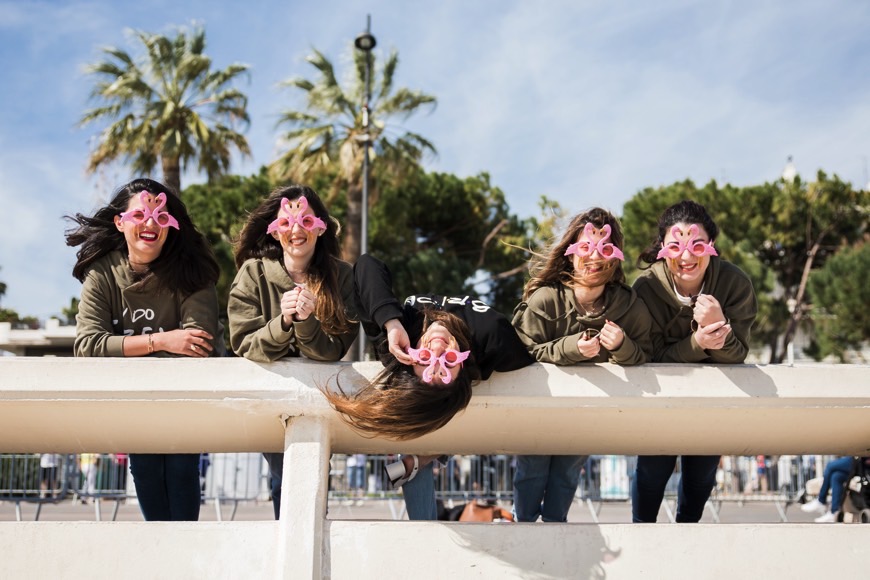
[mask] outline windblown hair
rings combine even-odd
[[[208,241],[196,228],[192,222],[186,207],[171,188],[150,179],[140,178],[132,181],[118,189],[110,202],[90,217],[80,213],[64,217],[78,225],[65,232],[66,244],[72,247],[80,246],[72,274],[77,279],[83,282],[91,265],[109,252],[116,250],[127,253],[127,244],[123,233],[118,230],[114,222],[114,217],[127,210],[130,200],[144,191],[156,195],[165,192],[167,201],[165,209],[177,220],[180,229],[168,228],[167,237],[159,256],[148,265],[148,272],[133,285],[140,288],[151,287],[158,291],[179,291],[188,295],[217,283],[220,275],[220,270]]]
[[[610,242],[622,250],[625,243],[620,223],[616,217],[606,210],[596,207],[576,215],[571,221],[562,237],[550,245],[549,249],[544,254],[534,253],[529,269],[531,277],[524,287],[523,300],[527,300],[536,289],[560,283],[572,288],[576,283],[572,256],[566,256],[565,252],[569,246],[577,241],[587,223],[591,223],[600,230],[606,223],[611,229]],[[626,282],[621,260],[608,260],[607,264],[611,269],[611,275],[607,283],[621,283]]]
[[[339,285],[339,274],[338,265],[341,255],[338,239],[339,227],[337,220],[331,217],[322,201],[313,189],[300,185],[289,185],[274,190],[265,201],[250,213],[235,245],[234,255],[236,266],[240,267],[247,259],[256,258],[271,259],[283,264],[283,249],[279,241],[267,232],[268,225],[274,221],[281,207],[281,201],[284,197],[292,201],[304,196],[314,214],[326,224],[326,231],[317,238],[314,254],[307,270],[307,288],[318,297],[314,314],[328,334],[340,334],[350,331],[354,322],[348,318]]]
[[[381,437],[394,440],[410,440],[440,429],[469,404],[473,386],[481,377],[472,352],[449,385],[425,383],[413,373],[413,369],[389,355],[389,361],[375,379],[354,393],[347,393],[336,378],[338,392],[326,388],[321,389],[328,401],[348,425],[365,437]],[[440,322],[456,339],[460,351],[472,350],[470,330],[462,319],[447,312],[427,309],[420,314],[424,316],[423,331],[434,322]]]
[[[684,200],[669,207],[663,212],[658,221],[658,230],[657,237],[640,255],[637,260],[637,268],[647,268],[658,260],[657,255],[662,247],[665,238],[672,226],[678,223],[699,224],[706,230],[711,242],[715,241],[719,233],[718,227],[703,205],[691,200]]]

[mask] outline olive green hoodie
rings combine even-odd
[[[312,360],[325,361],[338,361],[345,355],[358,334],[358,325],[352,325],[348,332],[337,335],[330,335],[324,331],[319,320],[312,316],[302,321],[294,322],[287,331],[282,326],[281,301],[283,294],[296,286],[280,262],[273,259],[251,258],[243,263],[231,287],[228,303],[228,311],[231,347],[237,355],[259,362],[271,362],[286,356],[304,356]],[[352,267],[344,262],[338,262],[338,281],[343,303],[349,319],[356,320]]]
[[[714,297],[720,304],[724,314],[732,328],[721,350],[703,350],[696,341],[692,329],[693,307],[682,305],[677,298],[672,276],[664,260],[657,261],[635,281],[634,288],[645,303],[653,320],[652,339],[654,352],[652,360],[656,362],[708,363],[743,363],[749,348],[750,329],[757,314],[756,296],[750,279],[743,271],[728,262],[712,256],[703,280],[703,293]]]
[[[75,356],[123,357],[123,337],[190,328],[205,330],[214,337],[212,356],[222,356],[225,351],[222,329],[218,321],[218,304],[215,286],[210,286],[185,297],[178,292],[160,291],[134,286],[137,280],[126,255],[119,251],[112,251],[94,262],[87,272],[83,283],[77,317],[77,327],[74,348]],[[181,356],[160,351],[151,356]]]
[[[649,339],[651,320],[646,308],[631,288],[624,284],[610,283],[604,288],[605,306],[603,313],[596,316],[586,316],[578,306],[573,291],[562,284],[541,287],[534,291],[527,301],[522,302],[516,307],[512,321],[520,338],[537,361],[565,365],[575,364],[581,362],[610,362],[626,365],[643,364],[652,355],[652,346]],[[623,328],[625,337],[621,346],[612,353],[602,346],[597,356],[590,359],[580,353],[576,344],[585,329],[601,329],[608,319]]]

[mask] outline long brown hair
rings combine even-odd
[[[550,245],[545,254],[534,253],[529,269],[531,277],[524,287],[523,300],[527,300],[532,293],[539,288],[560,283],[572,288],[575,282],[572,257],[564,255],[568,246],[574,244],[588,222],[600,229],[606,224],[611,228],[610,241],[622,251],[624,244],[624,239],[620,223],[616,217],[608,211],[597,206],[575,216],[571,221],[562,237]],[[625,283],[625,275],[620,260],[610,260],[607,262],[615,262],[612,266],[612,273],[607,283]]]
[[[414,374],[412,367],[402,364],[390,355],[384,369],[369,383],[354,393],[347,393],[336,378],[337,392],[325,388],[321,389],[330,404],[350,427],[365,437],[381,437],[394,440],[407,440],[419,437],[439,429],[448,423],[456,414],[465,409],[471,400],[472,388],[481,376],[472,352],[459,371],[454,381],[448,385],[427,384]],[[426,309],[421,313],[424,317],[423,332],[431,323],[440,322],[455,337],[460,350],[471,350],[470,329],[462,319],[448,312]]]
[[[350,331],[354,322],[348,318],[339,285],[338,265],[341,254],[338,238],[339,227],[337,221],[331,217],[322,201],[313,189],[298,184],[277,188],[255,209],[250,213],[235,245],[234,255],[236,266],[240,267],[247,259],[262,258],[276,260],[283,265],[283,249],[279,241],[267,232],[268,225],[274,220],[281,206],[282,198],[292,201],[304,196],[315,215],[323,220],[327,230],[317,238],[313,257],[307,268],[307,288],[318,297],[314,314],[328,334],[340,334]]]
[[[115,217],[128,209],[130,199],[144,191],[154,195],[166,193],[166,210],[178,221],[179,229],[168,228],[166,240],[159,256],[149,264],[147,273],[133,285],[138,288],[153,288],[172,292],[177,291],[187,295],[216,284],[220,275],[220,270],[211,248],[203,234],[194,226],[185,205],[171,188],[148,178],[137,178],[117,189],[111,201],[99,209],[91,216],[80,213],[65,218],[77,225],[65,232],[66,244],[72,247],[80,246],[72,276],[83,282],[91,265],[111,251],[128,252],[125,235],[118,230],[114,222]]]

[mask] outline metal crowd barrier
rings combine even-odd
[[[43,504],[70,500],[94,503],[96,521],[102,520],[101,501],[115,501],[112,520],[116,520],[120,503],[136,496],[129,474],[129,462],[126,454],[0,454],[0,501],[14,502],[17,520],[22,521],[21,503],[36,504],[35,520],[39,519]],[[775,506],[781,520],[786,523],[788,507],[805,499],[807,481],[822,475],[824,466],[833,456],[811,455],[783,455],[779,456],[723,456],[717,476],[717,484],[708,503],[714,521],[719,522],[723,504],[765,502]],[[270,486],[268,465],[260,453],[204,453],[200,462],[203,502],[214,505],[217,521],[224,521],[223,505],[230,504],[232,508],[228,519],[233,521],[241,502],[269,502]],[[516,468],[515,455],[453,455],[442,465],[436,465],[436,497],[449,507],[476,499],[488,499],[504,505],[513,503],[513,476]],[[372,501],[388,501],[393,519],[401,519],[405,513],[400,490],[391,490],[383,465],[397,460],[397,455],[333,454],[330,463],[329,500],[348,507]],[[586,506],[593,521],[597,522],[603,506],[610,502],[630,502],[630,484],[636,462],[636,456],[591,455],[584,466],[575,499]],[[671,522],[675,519],[679,463],[666,488],[664,507]]]
[[[20,522],[23,518],[21,503],[32,503],[36,505],[34,520],[38,520],[43,505],[47,503],[56,503],[65,499],[70,492],[70,485],[75,469],[75,456],[56,454],[0,454],[0,501],[11,502],[15,504],[16,518]]]
[[[203,503],[212,503],[215,509],[217,521],[224,521],[222,506],[226,504],[232,504],[232,510],[229,516],[229,521],[234,519],[240,503],[250,501],[270,501],[270,488],[268,464],[261,453],[203,453],[200,457],[200,472]]]

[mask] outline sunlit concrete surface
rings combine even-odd
[[[540,365],[500,375],[477,387],[470,408],[438,433],[404,444],[358,437],[342,424],[315,387],[335,384],[336,376],[347,389],[378,373],[378,363],[324,364],[294,361],[263,366],[240,359],[205,360],[47,359],[0,359],[0,452],[171,452],[284,450],[286,455],[281,520],[183,523],[107,522],[0,522],[0,545],[5,546],[0,575],[12,578],[382,578],[386,576],[429,578],[739,578],[750,577],[817,578],[834,573],[861,577],[870,556],[870,526],[789,524],[649,525],[614,524],[512,525],[327,520],[328,457],[331,452],[578,453],[867,454],[870,443],[870,377],[867,366],[743,366],[647,365],[631,368],[606,365],[567,367]]]

